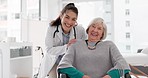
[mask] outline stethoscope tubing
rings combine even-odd
[[[55,34],[60,31],[58,29],[59,26],[55,26],[57,27],[53,34],[53,38],[55,38]],[[75,27],[73,27],[74,31],[74,36],[76,40],[76,32]]]

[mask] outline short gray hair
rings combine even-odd
[[[103,35],[100,40],[101,40],[101,41],[105,39],[107,35],[107,27],[103,19],[99,17],[98,18],[94,18],[89,24],[87,30],[86,28],[86,33],[88,33],[88,31],[91,25],[94,24],[98,23],[102,23],[103,27],[104,30],[102,31],[104,31],[103,34]]]

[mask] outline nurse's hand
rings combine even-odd
[[[69,40],[69,41],[67,45],[68,48],[70,45],[75,43],[76,41],[76,39],[73,39]]]
[[[112,78],[108,75],[106,75],[102,78]]]
[[[92,78],[87,75],[85,75],[81,78]]]

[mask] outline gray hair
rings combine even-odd
[[[88,35],[88,31],[91,25],[94,24],[98,23],[102,23],[102,24],[104,31],[102,36],[100,40],[101,41],[105,39],[107,35],[107,28],[106,24],[105,24],[103,19],[99,17],[98,18],[94,18],[89,24],[87,30],[86,28],[86,32]]]

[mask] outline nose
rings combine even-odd
[[[98,28],[96,26],[94,29],[95,32],[98,32]]]
[[[74,23],[72,19],[68,19],[67,22],[69,25],[73,25]]]

